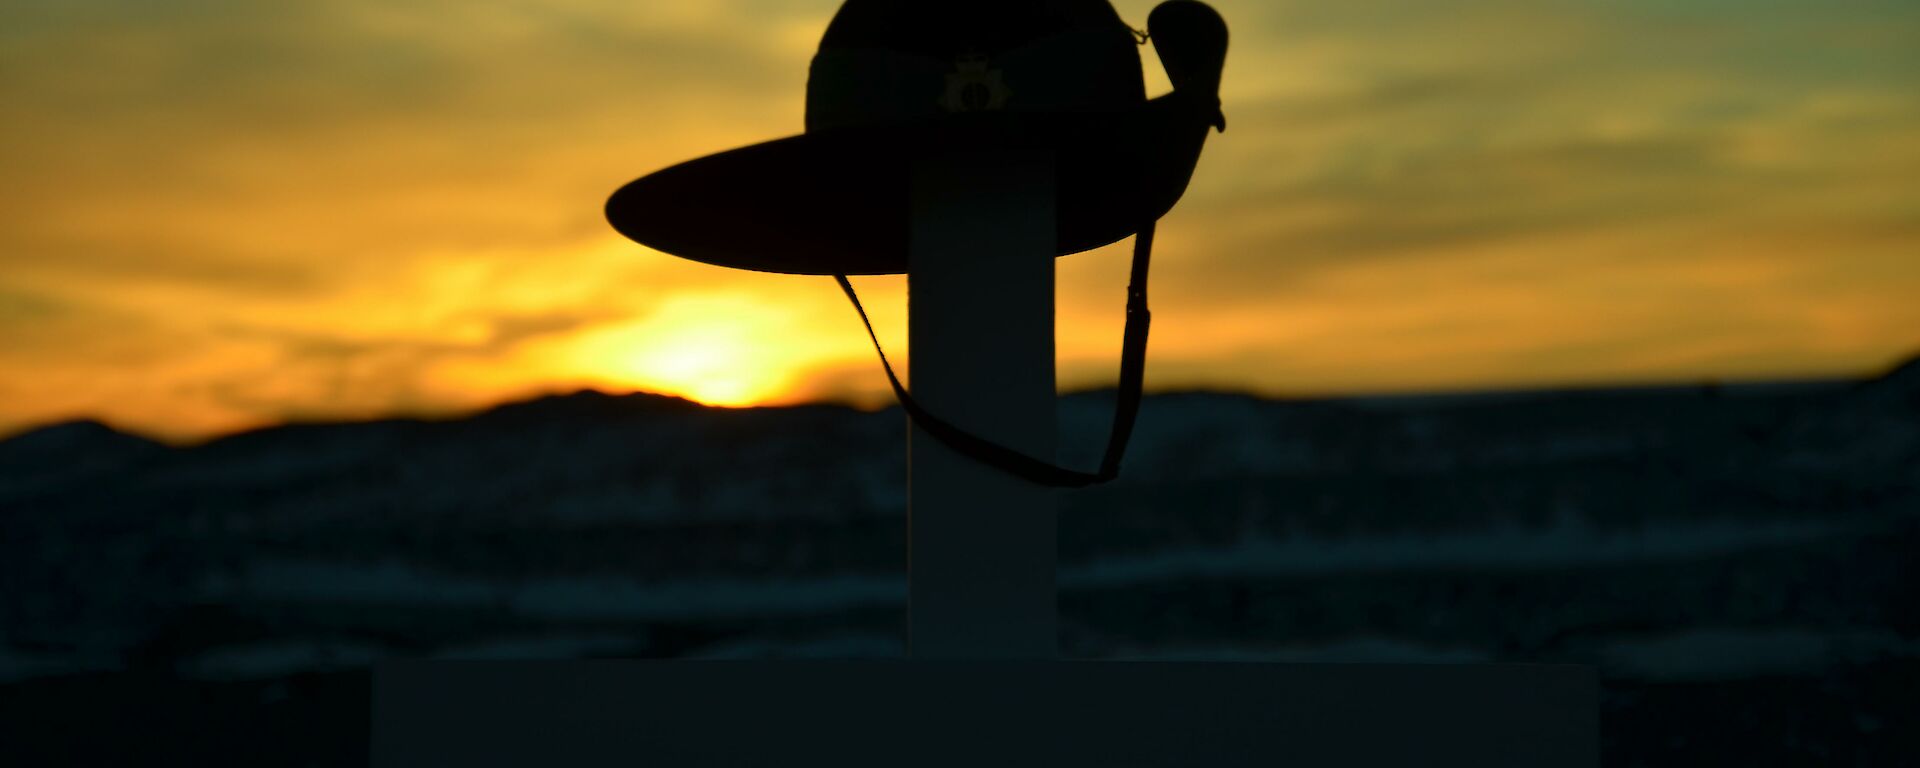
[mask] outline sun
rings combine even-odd
[[[742,334],[737,326],[708,326],[683,329],[678,333],[659,335],[639,343],[618,368],[623,368],[630,378],[643,387],[678,395],[709,405],[742,406],[762,401],[778,389],[784,378],[756,359],[754,344]]]
[[[783,341],[784,318],[763,304],[736,297],[708,296],[672,298],[639,322],[602,329],[579,339],[570,352],[570,366],[605,385],[679,396],[708,405],[738,407],[764,403],[785,392],[800,361],[793,359],[795,350]]]

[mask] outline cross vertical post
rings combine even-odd
[[[912,182],[909,266],[909,347],[912,394],[924,407],[960,428],[1043,461],[1054,461],[1056,440],[1054,320],[1055,182],[1052,156],[1038,152],[984,153],[953,154],[919,162]],[[909,655],[922,659],[1050,659],[1056,655],[1056,492],[960,455],[916,427],[909,427]]]

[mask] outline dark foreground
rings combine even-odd
[[[273,681],[221,682],[187,681],[134,673],[82,676],[20,683],[0,689],[0,719],[7,723],[7,755],[12,765],[69,765],[346,766],[366,764],[368,744],[369,673],[360,671],[297,675]],[[1602,703],[1602,764],[1623,766],[1744,765],[1904,766],[1920,764],[1920,718],[1914,711],[1915,690],[1920,687],[1920,665],[1907,660],[1837,669],[1817,680],[1784,677],[1706,684],[1609,682]]]
[[[1920,374],[1912,368],[1860,382],[1304,402],[1200,394],[1151,397],[1122,483],[1064,497],[1061,518],[1061,648],[1066,657],[1288,662],[1562,662],[1594,665],[1601,673],[1605,765],[1920,766]],[[583,395],[513,405],[464,420],[287,427],[174,450],[90,424],[60,426],[0,444],[0,764],[358,765],[366,760],[370,663],[393,658],[879,658],[900,656],[906,573],[901,415],[824,407],[720,412],[662,398]],[[1067,400],[1063,443],[1100,432],[1106,406],[1097,394]]]

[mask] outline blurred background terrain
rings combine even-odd
[[[1904,765],[1920,756],[1920,390],[1920,364],[1869,379],[1282,401],[1213,392],[1149,397],[1125,477],[1115,485],[1061,497],[1062,654],[1078,658],[1413,662],[1533,661],[1596,664],[1602,675],[1606,765]],[[281,426],[174,449],[88,421],[45,427],[0,444],[0,724],[12,755],[32,764],[81,752],[135,762],[171,754],[203,764],[340,765],[364,762],[369,664],[392,658],[880,658],[904,654],[905,512],[902,414],[827,406],[719,410],[669,397],[581,392],[497,407],[465,418]],[[1112,393],[1073,394],[1063,403],[1064,444],[1102,432]]]

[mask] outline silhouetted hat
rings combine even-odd
[[[607,220],[626,237],[669,254],[726,267],[795,274],[893,274],[907,271],[909,187],[916,161],[927,156],[970,152],[1050,152],[1056,168],[1057,255],[1079,252],[1124,239],[1167,212],[1184,192],[1210,124],[1220,126],[1217,89],[1226,31],[1210,9],[1189,0],[1167,3],[1183,11],[1164,16],[1202,19],[1198,25],[1163,23],[1158,9],[1149,26],[1193,27],[1199,31],[1151,29],[1176,93],[1148,101],[1138,51],[1143,37],[1126,25],[1106,0],[996,0],[982,3],[923,0],[848,0],[829,25],[811,67],[807,89],[806,133],[701,158],[653,173],[619,189],[606,204]]]

